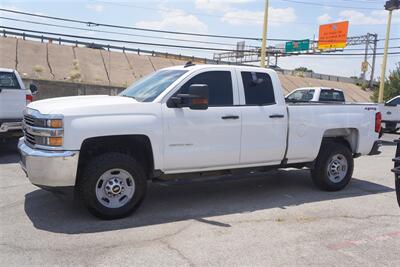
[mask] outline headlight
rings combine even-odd
[[[47,122],[46,123],[47,127],[54,128],[62,128],[63,126],[62,120],[60,119],[49,119],[45,121]]]
[[[64,132],[62,115],[46,115],[38,114],[38,111],[33,114],[24,114],[24,121],[23,126],[24,128],[25,138],[28,144],[32,145],[38,148],[48,149],[53,147],[55,148],[63,146],[63,138]]]

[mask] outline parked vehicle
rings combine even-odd
[[[386,102],[385,104],[379,106],[382,114],[382,127],[383,131],[388,132],[395,133],[393,132],[399,131],[400,127],[400,95],[399,95]]]
[[[397,147],[395,157],[393,160],[394,162],[394,168],[391,170],[394,172],[395,176],[395,185],[397,200],[399,206],[400,208],[400,139],[396,139],[395,142]]]
[[[376,104],[308,103],[296,103],[286,104],[280,82],[275,71],[262,68],[238,66],[188,64],[160,70],[130,86],[118,96],[80,96],[44,100],[31,103],[25,111],[24,121],[25,135],[19,142],[18,146],[22,157],[21,165],[32,183],[40,187],[56,190],[66,187],[75,187],[88,209],[96,216],[107,219],[125,217],[139,207],[146,193],[147,179],[171,179],[240,173],[261,172],[276,168],[293,167],[300,168],[307,167],[311,169],[311,177],[316,186],[329,192],[343,189],[350,181],[353,170],[353,158],[362,155],[373,155],[379,153],[380,113]]]
[[[33,84],[30,89],[26,89],[18,72],[12,69],[8,69],[0,68],[0,138],[2,138],[17,135],[22,135],[22,127],[23,111],[27,104],[29,104],[33,99],[32,93],[36,93],[37,89]]]
[[[290,93],[286,97],[286,101],[289,102],[345,102],[345,98],[344,94],[342,90],[333,88],[317,87],[310,87],[308,88],[300,88],[296,89]]]

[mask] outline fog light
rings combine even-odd
[[[54,146],[54,147],[58,146],[62,146],[63,142],[63,138],[61,137],[49,137],[48,140],[48,145],[50,146]]]

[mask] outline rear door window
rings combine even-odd
[[[275,104],[275,99],[272,81],[270,76],[266,73],[256,72],[241,72],[245,96],[246,105],[268,105]]]
[[[319,101],[328,101],[341,102],[345,102],[345,100],[343,92],[334,90],[321,90],[320,98]]]
[[[14,73],[12,72],[0,72],[0,88],[3,89],[21,89],[18,81]]]
[[[400,97],[398,97],[394,99],[387,104],[389,104],[395,106],[396,105],[400,105]]]
[[[287,97],[287,100],[290,101],[296,102],[297,101],[302,102],[306,102],[311,101],[314,95],[315,91],[316,90],[309,89],[311,90],[299,90],[294,92]]]

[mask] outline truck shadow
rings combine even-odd
[[[186,220],[196,220],[200,222],[207,223],[222,227],[230,227],[230,225],[214,221],[211,217],[223,215],[245,213],[274,208],[280,208],[284,209],[303,204],[315,202],[390,192],[394,191],[392,188],[362,180],[353,178],[351,184],[345,189],[339,192],[323,192],[314,188],[309,177],[309,172],[305,170],[280,170],[265,174],[243,178],[235,177],[230,177],[201,182],[181,183],[171,185],[157,184],[150,183],[147,196],[141,207],[132,215],[126,218],[112,221],[103,221],[91,216],[79,203],[58,198],[54,195],[43,190],[37,190],[25,195],[24,209],[36,229],[57,233],[73,234],[90,233],[109,231],[168,223]]]

